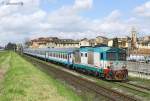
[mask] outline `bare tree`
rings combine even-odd
[[[29,38],[25,38],[24,44],[27,49],[31,44],[32,44],[30,39]]]

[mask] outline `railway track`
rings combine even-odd
[[[135,87],[149,91],[150,91],[150,88],[139,85],[134,84],[129,82],[126,82],[126,84],[131,85]]]
[[[128,89],[132,89],[130,90],[135,91],[140,93],[149,94],[145,91],[142,90],[144,89],[131,85],[130,85],[127,83],[114,83],[117,84],[117,85]]]
[[[65,72],[62,70],[58,68],[51,67],[48,65],[42,62],[40,62],[33,58],[25,55],[23,57],[37,67],[42,71],[48,74],[57,79],[64,81],[68,84],[76,88],[77,89],[81,90],[85,92],[93,92],[98,96],[102,96],[106,98],[107,100],[112,101],[139,101],[139,100],[135,98],[124,94],[113,90],[99,85],[86,79],[82,78],[67,72]]]

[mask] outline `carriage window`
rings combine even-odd
[[[62,60],[64,57],[63,52],[62,54]]]
[[[57,53],[57,57],[59,58],[59,53]]]
[[[59,58],[61,58],[61,53],[59,53]]]
[[[87,57],[87,53],[85,53],[85,57]]]
[[[70,57],[71,59],[71,55],[70,53]]]
[[[58,53],[56,53],[56,57],[58,57]]]
[[[116,53],[114,52],[107,52],[107,55],[106,56],[107,60],[116,60]]]
[[[101,59],[104,59],[103,53],[101,53]]]
[[[67,54],[65,54],[64,57],[64,59],[67,59]]]
[[[63,54],[61,52],[61,58],[63,58]]]
[[[65,58],[65,54],[63,54],[63,60]]]

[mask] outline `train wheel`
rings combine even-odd
[[[107,74],[105,77],[106,80],[112,80],[110,76]]]
[[[121,71],[117,71],[116,73],[115,71],[115,78],[114,76],[115,80],[123,80],[123,73],[122,75]]]

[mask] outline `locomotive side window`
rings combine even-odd
[[[83,55],[83,53],[81,53],[81,58]]]
[[[101,53],[100,57],[101,55],[101,59],[104,59],[103,53]]]
[[[87,53],[85,53],[85,57],[87,57]]]

